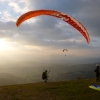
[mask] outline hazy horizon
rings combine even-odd
[[[1,66],[0,69],[0,81],[1,79],[0,83],[1,87],[3,85],[22,84],[31,83],[39,82],[43,82],[42,77],[42,73],[45,69],[46,70],[50,71],[49,78],[49,82],[57,81],[70,80],[77,79],[81,77],[81,78],[85,78],[85,79],[89,78],[93,78],[95,77],[95,73],[94,72],[95,66],[97,62],[96,63],[88,64],[75,64],[77,65],[70,64],[70,65],[65,63],[61,64],[57,64],[53,63],[51,64],[47,63],[43,63],[33,62],[28,61],[26,62],[19,62],[6,64],[0,65]],[[99,63],[100,65],[100,62]]]

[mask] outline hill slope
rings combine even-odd
[[[45,83],[39,83],[23,84],[17,85],[1,86],[0,89],[0,100],[89,100],[87,99],[94,100],[99,100],[100,98],[100,92],[95,90],[90,89],[88,86],[94,83],[96,83],[95,80],[96,79],[83,79],[81,80],[66,81],[58,82],[48,82],[47,84]],[[97,84],[100,84],[100,82],[97,82]]]

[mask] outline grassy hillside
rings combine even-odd
[[[88,86],[94,83],[99,84],[100,84],[100,82],[95,82],[95,79],[83,79],[81,80],[66,81],[56,82],[48,82],[47,84],[45,83],[34,83],[26,84],[14,85],[4,86],[0,86],[0,100],[99,100],[100,98],[100,92],[89,88]]]

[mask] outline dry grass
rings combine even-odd
[[[47,83],[36,83],[16,85],[5,86],[1,86],[0,89],[0,100],[89,100],[87,99],[92,100],[99,100],[100,98],[100,92],[95,90],[90,89],[88,86],[94,83],[96,83],[95,80],[96,79],[84,79],[82,80],[67,81],[57,82],[50,82],[46,84]],[[100,84],[100,82],[97,82],[97,84]]]

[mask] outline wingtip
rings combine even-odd
[[[19,26],[17,22],[16,24],[17,28]]]

